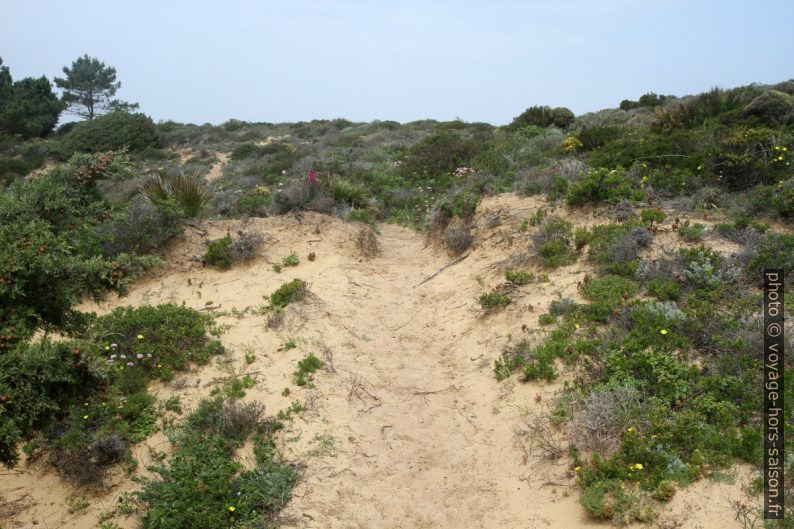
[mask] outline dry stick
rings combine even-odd
[[[423,284],[431,280],[442,272],[446,269],[460,262],[466,258],[470,255],[470,252],[459,257],[441,268],[433,274],[422,281],[418,284],[414,286],[414,288]]]
[[[455,386],[450,386],[448,387],[443,389],[431,391],[417,391],[413,392],[413,395],[426,395],[435,394],[447,391],[451,389],[455,389]]]
[[[391,330],[394,332],[401,329],[410,323],[422,310],[421,309],[414,313],[414,314],[410,319],[403,324]]]

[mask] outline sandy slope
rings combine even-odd
[[[522,287],[514,303],[501,313],[484,316],[477,311],[476,296],[501,282],[502,262],[527,243],[515,227],[544,203],[539,199],[506,195],[487,199],[479,210],[475,247],[467,257],[423,284],[419,284],[452,260],[418,233],[396,226],[380,225],[382,254],[367,260],[355,246],[358,226],[320,215],[214,222],[192,229],[169,250],[167,267],[154,278],[142,281],[127,298],[82,306],[102,313],[120,305],[177,301],[198,309],[212,306],[240,311],[262,304],[265,295],[295,276],[309,281],[312,294],[302,305],[290,309],[286,322],[277,330],[268,329],[262,316],[222,317],[219,321],[230,326],[223,339],[230,352],[226,360],[185,375],[182,388],[158,387],[159,396],[180,395],[188,408],[210,392],[212,384],[233,373],[250,372],[259,383],[246,397],[262,401],[273,415],[297,399],[309,408],[281,436],[281,448],[287,458],[305,464],[304,476],[284,514],[284,526],[315,528],[566,528],[591,526],[578,502],[578,492],[568,458],[549,461],[529,440],[522,425],[551,402],[559,384],[521,384],[514,380],[496,382],[491,366],[506,342],[525,333],[540,340],[537,317],[557,295],[577,297],[576,283],[588,270],[582,262],[550,273],[550,282]],[[95,528],[97,515],[110,508],[120,492],[134,487],[119,475],[114,486],[86,492],[97,497],[87,509],[67,514],[64,497],[76,494],[42,463],[17,473],[0,475],[0,496],[11,499],[27,496],[15,515],[0,519],[0,527],[29,527],[33,519],[48,527]],[[677,494],[660,519],[667,527],[738,528],[728,501],[741,496],[738,486],[704,480]],[[206,240],[224,235],[227,231],[258,230],[270,237],[263,254],[247,265],[221,272],[202,267],[193,257],[203,253]],[[311,351],[325,359],[327,367],[315,378],[315,388],[299,388],[291,382],[296,361]],[[270,265],[295,250],[302,263],[277,275]],[[604,222],[598,215],[564,212],[578,224]],[[158,450],[168,449],[160,433],[148,442]],[[284,352],[282,345],[289,338],[296,338],[299,347]],[[135,451],[144,466],[149,452],[144,444]],[[256,353],[256,361],[248,366],[243,360],[246,353]],[[133,518],[121,521],[126,528],[137,526]],[[305,259],[309,252],[317,253],[315,262]],[[736,482],[741,483],[747,471],[741,470]],[[292,395],[281,395],[287,386]]]

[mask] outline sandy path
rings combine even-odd
[[[517,414],[515,408],[509,410],[491,373],[491,354],[485,355],[481,344],[489,342],[487,333],[472,333],[471,297],[452,269],[419,287],[415,286],[448,262],[449,258],[425,247],[423,239],[402,228],[383,226],[381,240],[384,252],[376,260],[345,271],[348,286],[331,295],[324,295],[326,285],[313,282],[313,289],[325,302],[334,327],[343,325],[348,335],[341,345],[348,350],[335,356],[335,374],[324,375],[318,383],[320,430],[342,441],[344,448],[334,457],[324,459],[320,472],[311,474],[296,494],[310,500],[292,502],[291,511],[309,520],[305,527],[525,527],[529,518],[537,518],[526,509],[527,484],[519,480],[522,470],[508,416]],[[549,518],[564,514],[556,511]]]

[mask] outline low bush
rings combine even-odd
[[[588,253],[588,260],[596,264],[599,271],[610,274],[633,277],[639,264],[640,250],[650,245],[653,239],[653,234],[642,227],[634,226],[629,221],[621,224],[605,224],[592,227],[587,233],[582,235],[586,240],[589,248]]]
[[[773,269],[794,270],[794,235],[782,233],[772,232],[766,235],[760,242],[759,246],[754,250],[754,254],[747,264],[746,272],[751,279],[760,283],[762,280],[761,276],[764,269]]]
[[[305,386],[311,383],[313,377],[313,373],[320,369],[324,366],[323,362],[313,354],[310,353],[300,360],[297,364],[297,368],[293,374],[293,378],[296,385],[301,386]]]
[[[151,469],[157,477],[140,479],[142,489],[135,495],[145,509],[142,519],[144,529],[173,529],[181,527],[201,527],[209,529],[225,529],[231,527],[270,527],[274,518],[290,498],[291,491],[298,478],[296,471],[278,458],[272,436],[278,424],[262,417],[261,409],[252,404],[245,405],[217,398],[203,401],[172,438],[173,454],[167,464],[157,464]],[[247,470],[236,460],[236,453],[248,439],[252,441],[255,467]]]
[[[469,223],[461,221],[453,221],[444,229],[443,236],[443,243],[452,255],[460,255],[472,246],[474,241],[474,237],[471,232],[472,227]]]
[[[669,300],[676,301],[680,299],[681,295],[681,288],[679,283],[674,280],[667,280],[659,278],[655,278],[648,282],[647,287],[648,293],[660,300]]]
[[[548,281],[548,277],[544,275],[537,276],[529,271],[509,269],[505,271],[505,279],[509,282],[516,285],[525,285],[536,281],[543,282]]]
[[[679,236],[688,242],[700,242],[703,240],[705,229],[705,225],[698,223],[688,226],[681,226],[677,229]]]
[[[490,292],[488,293],[483,293],[479,298],[479,303],[481,307],[486,313],[494,311],[498,309],[503,308],[512,303],[512,301],[508,295],[497,292]]]
[[[551,268],[572,264],[576,261],[577,256],[573,248],[573,228],[570,222],[559,217],[552,216],[545,219],[538,230],[533,236],[533,241],[540,260],[543,266]]]
[[[638,286],[634,281],[625,277],[614,275],[610,275],[602,278],[589,280],[585,283],[582,289],[583,296],[594,303],[586,308],[586,312],[589,316],[597,321],[606,321],[607,317],[622,303],[627,301],[638,293]]]
[[[69,150],[94,153],[103,151],[128,149],[133,151],[156,146],[161,142],[154,123],[149,117],[139,113],[113,112],[96,118],[91,121],[86,121],[76,124],[63,140]]]
[[[206,252],[202,258],[203,263],[222,269],[228,269],[235,263],[244,262],[251,259],[263,244],[265,240],[264,236],[257,232],[238,232],[237,238],[232,239],[230,235],[210,241]]]
[[[279,310],[284,308],[291,303],[303,300],[308,292],[308,285],[302,279],[295,279],[284,284],[269,295],[269,299],[270,303],[269,308],[272,310]]]
[[[694,248],[683,248],[678,251],[683,261],[683,278],[695,288],[715,290],[738,281],[740,273],[738,269],[730,266],[719,253],[706,246],[702,245]]]
[[[185,216],[190,217],[197,217],[210,201],[212,194],[198,174],[187,175],[180,172],[173,177],[165,179],[159,176],[150,176],[143,180],[140,189],[142,195],[155,205],[162,206],[166,205],[170,202],[180,206]]]
[[[214,266],[222,270],[230,268],[232,264],[231,250],[232,244],[232,237],[228,235],[221,238],[212,240],[208,244],[207,250],[202,258],[202,262],[209,265]]]
[[[146,200],[140,196],[136,196],[128,206],[113,214],[113,220],[104,225],[98,230],[102,241],[102,254],[112,257],[125,253],[150,253],[161,247],[168,241],[182,233],[183,227],[181,220],[182,210],[173,203],[169,201],[161,203],[159,207]]]
[[[104,355],[117,373],[119,381],[130,391],[143,389],[150,378],[169,380],[175,371],[185,370],[191,363],[202,365],[207,363],[212,356],[223,352],[223,346],[211,337],[219,333],[212,316],[186,307],[173,304],[165,304],[157,306],[120,307],[97,319],[88,330],[97,342],[104,343]]]
[[[567,197],[567,203],[572,206],[579,206],[589,202],[605,202],[616,203],[622,199],[638,200],[642,198],[642,193],[631,180],[624,169],[620,168],[610,170],[605,168],[588,171],[579,181],[573,183],[568,190]]]
[[[651,227],[655,224],[661,224],[666,218],[666,214],[662,210],[658,208],[652,209],[645,209],[641,211],[640,216],[641,220],[647,227]]]
[[[223,352],[223,346],[211,337],[218,332],[209,316],[188,308],[170,305],[119,308],[102,317],[85,316],[76,339],[54,342],[46,339],[16,346],[13,355],[0,351],[0,462],[13,465],[17,458],[16,445],[37,430],[42,431],[52,447],[51,458],[62,473],[80,483],[101,480],[105,470],[123,456],[127,447],[144,439],[156,429],[154,399],[145,392],[151,379],[169,380],[175,371],[184,370],[192,363],[207,363],[211,356]]]

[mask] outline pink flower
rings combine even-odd
[[[313,184],[318,182],[318,174],[314,171],[309,171],[308,176],[308,181]]]

